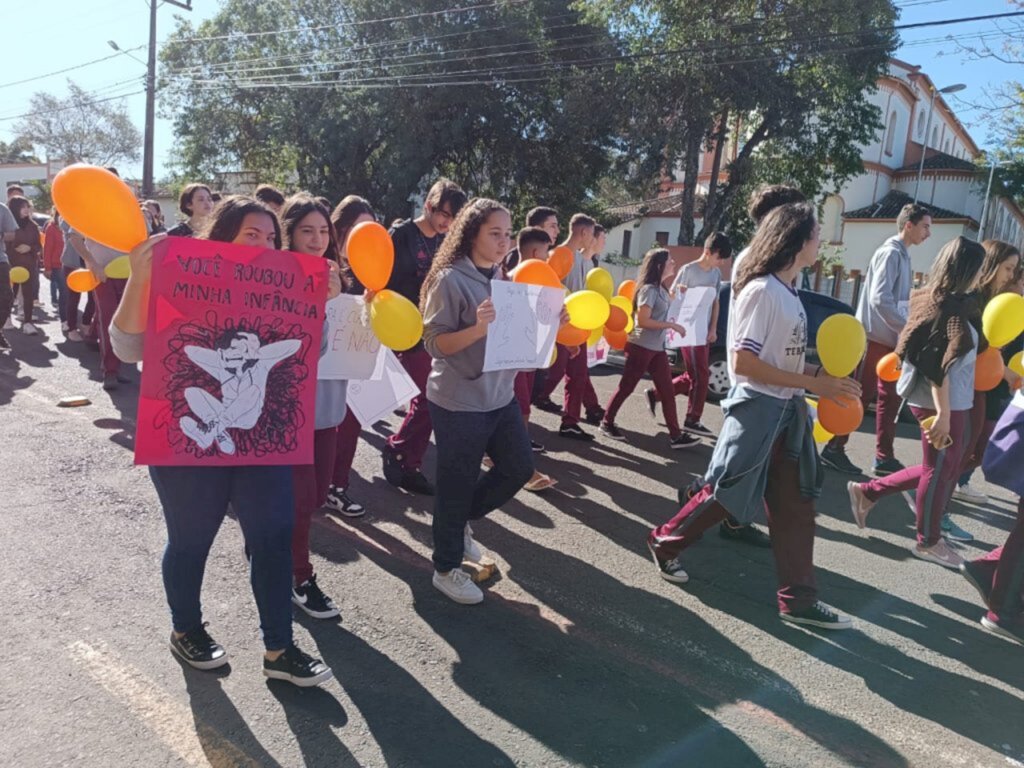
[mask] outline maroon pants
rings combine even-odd
[[[876,368],[878,361],[894,349],[869,340],[865,358],[860,367],[860,380],[862,387],[862,400],[865,407],[871,402],[872,392],[876,397],[876,460],[894,459],[894,443],[896,432],[896,420],[902,401],[896,391],[896,382],[884,382],[877,378]],[[843,451],[849,440],[849,435],[833,437],[827,447]]]
[[[883,478],[876,478],[860,485],[865,495],[870,501],[876,501],[888,495],[916,489],[915,508],[917,523],[917,541],[927,547],[936,544],[941,537],[941,520],[961,474],[963,455],[971,443],[970,426],[970,411],[952,411],[950,421],[950,435],[953,441],[949,448],[937,451],[922,431],[921,438],[923,456],[922,464],[907,468]],[[911,406],[911,410],[919,421],[936,413],[932,411]]]
[[[309,534],[312,516],[325,502],[334,464],[338,427],[314,431],[314,465],[298,465],[293,468],[293,488],[295,521],[292,537],[292,559],[294,584],[298,585],[312,577],[314,571],[309,559]]]
[[[556,357],[554,363],[546,370],[546,377],[537,399],[542,400],[549,399],[551,395],[565,376],[566,368],[569,359],[568,348],[561,344],[556,344]]]
[[[350,481],[350,472],[356,449],[361,426],[353,411],[349,409],[344,420],[336,429],[336,440],[335,455],[332,476],[332,485],[342,489],[347,489]]]
[[[536,371],[520,371],[516,376],[514,384],[515,397],[518,403],[521,412],[525,419],[529,419],[531,411],[531,397],[536,375]]]
[[[675,395],[681,394],[688,396],[688,404],[686,416],[686,421],[691,423],[700,422],[706,402],[709,384],[709,355],[710,345],[682,347],[681,352],[686,368],[683,374],[677,377],[672,381]]]
[[[563,405],[563,424],[569,425],[579,423],[581,411],[591,412],[601,406],[590,379],[585,346],[580,345],[578,354],[574,357],[570,357],[568,347],[556,343],[556,360],[547,370],[545,382],[538,396],[540,400],[549,399],[560,382],[565,378],[565,391]]]
[[[1024,621],[1024,499],[1019,499],[1018,505],[1017,521],[1004,545],[971,562],[991,584],[988,607],[990,620],[1013,624]]]
[[[406,371],[420,389],[420,393],[410,403],[407,414],[398,432],[388,439],[386,449],[394,453],[402,467],[408,471],[419,470],[431,437],[432,425],[425,394],[426,384],[432,365],[432,358],[421,344],[409,350],[396,353]]]
[[[95,298],[97,322],[97,333],[100,345],[102,368],[105,374],[118,373],[121,363],[114,352],[110,343],[109,326],[123,294],[127,280],[123,279],[108,278],[105,282],[100,283],[93,291]]]
[[[65,313],[69,331],[78,329],[79,317],[78,312],[81,294],[74,291],[68,286],[66,296]],[[83,324],[90,325],[94,316],[95,306],[93,292],[88,292],[86,306],[81,319]],[[67,278],[75,269],[63,266],[63,270],[66,282]]]
[[[815,509],[813,500],[802,496],[800,492],[798,462],[785,454],[785,436],[778,438],[773,448],[765,493],[765,501],[778,581],[777,600],[781,612],[799,611],[813,605],[817,599],[813,560],[815,528]],[[651,540],[659,559],[669,561],[701,538],[703,533],[727,519],[727,510],[713,498],[713,486],[704,485],[670,521],[653,530]]]
[[[646,373],[650,373],[658,396],[661,401],[663,413],[671,436],[676,437],[680,432],[670,367],[667,354],[664,350],[650,350],[630,342],[625,347],[626,360],[623,373],[618,386],[607,406],[604,419],[608,424],[613,424],[618,411]]]
[[[986,419],[987,404],[985,392],[976,391],[974,404],[970,413],[970,432],[972,439],[969,445],[965,447],[961,475],[968,475],[981,466],[985,448],[995,429],[996,421]]]

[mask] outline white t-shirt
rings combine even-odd
[[[738,273],[738,268],[740,263],[749,253],[749,246],[742,250],[734,257],[731,269],[730,282],[735,281]]]
[[[796,373],[803,373],[807,338],[807,319],[797,291],[773,275],[751,280],[737,298],[734,294],[730,311],[728,350],[730,359],[734,351],[745,350],[753,352],[763,361],[779,369]],[[772,386],[752,381],[735,373],[729,366],[733,385],[746,387],[754,391],[786,400],[803,393],[803,389]]]

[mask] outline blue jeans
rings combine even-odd
[[[282,650],[292,643],[291,589],[292,585],[291,536],[294,522],[291,466],[194,467],[151,466],[149,471],[163,508],[168,534],[162,567],[165,590],[175,632],[188,632],[202,626],[200,595],[207,556],[230,503],[240,523],[250,557],[250,580],[258,609],[265,647],[269,650]]]
[[[464,530],[467,522],[481,518],[511,499],[532,476],[534,469],[530,440],[517,402],[514,398],[507,406],[487,412],[451,411],[428,401],[437,449],[437,475],[435,505],[432,528],[434,543],[433,561],[436,571],[444,573],[462,565],[464,547]],[[481,474],[481,461],[485,452],[495,464],[491,471]]]
[[[51,303],[57,307],[60,321],[63,322],[66,320],[67,302],[67,288],[63,269],[60,268],[49,271],[48,276],[50,284],[50,291]]]

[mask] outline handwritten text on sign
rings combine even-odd
[[[560,323],[560,315],[565,293],[562,289],[495,280],[491,284],[491,298],[495,308],[496,318],[488,327],[483,371],[510,370],[526,370],[548,367]]]
[[[326,351],[320,360],[317,379],[378,380],[383,373],[383,361],[382,346],[368,324],[364,324],[365,304],[362,297],[343,294],[328,302],[326,308],[327,326],[325,332]]]
[[[670,348],[701,346],[707,344],[709,325],[712,310],[717,293],[713,287],[694,287],[686,290],[670,304],[667,320],[681,325],[686,331],[686,335],[682,338],[671,329],[666,333],[666,345]]]

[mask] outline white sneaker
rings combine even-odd
[[[4,325],[2,330],[15,330],[15,325],[13,321],[13,318],[9,316],[7,320]]]
[[[920,559],[934,563],[950,569],[959,571],[960,566],[964,561],[962,557],[950,547],[944,539],[940,539],[936,544],[929,547],[918,543],[912,549],[913,554]]]
[[[464,530],[464,560],[474,563],[479,563],[483,557],[482,551],[473,538],[473,532],[469,524],[467,523]]]
[[[954,499],[980,505],[987,504],[989,500],[986,494],[968,484],[962,486],[958,486],[954,491],[952,495]]]
[[[435,571],[432,580],[433,586],[455,602],[466,605],[477,604],[483,601],[483,593],[466,572],[457,568],[443,574]]]
[[[21,329],[22,333],[29,336],[41,334],[39,330],[33,323],[29,322],[23,322]]]
[[[67,337],[68,341],[77,342],[83,342],[83,337],[79,330],[75,329],[68,332]]]
[[[847,488],[850,500],[852,514],[856,524],[859,529],[864,529],[866,525],[866,521],[868,514],[873,507],[875,503],[867,499],[859,483],[851,481],[847,483]]]

